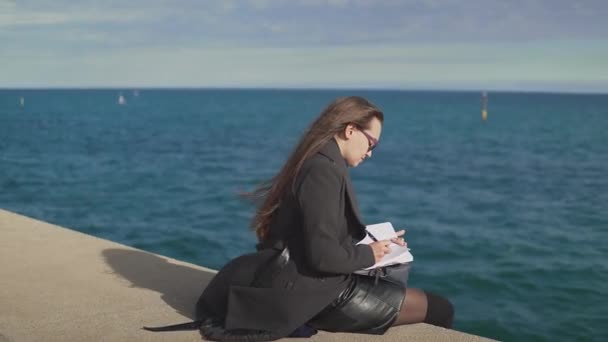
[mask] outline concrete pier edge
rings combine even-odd
[[[130,247],[0,209],[0,342],[13,341],[202,341],[198,331],[157,333],[145,331],[140,327],[186,322],[190,321],[195,301],[216,271]],[[297,341],[334,341],[338,342],[375,341],[463,341],[493,341],[482,337],[423,324],[393,327],[383,336],[321,332],[309,339],[283,339]]]

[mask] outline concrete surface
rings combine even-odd
[[[140,330],[143,325],[155,326],[190,321],[195,301],[215,272],[209,269],[111,242],[0,209],[0,342],[15,341],[202,341],[198,331],[156,333]],[[485,338],[423,324],[416,324],[391,329],[383,336],[321,332],[310,339],[284,339],[303,342],[326,341],[346,342],[365,341],[492,341]]]

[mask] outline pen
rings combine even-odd
[[[366,230],[367,235],[375,242],[379,241],[372,233]],[[396,244],[398,243],[395,243],[391,238],[391,242]],[[408,250],[410,250],[409,247]]]
[[[379,241],[378,240],[372,233],[366,230],[367,235],[375,242]]]

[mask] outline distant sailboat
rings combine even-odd
[[[139,91],[137,90],[133,90],[133,95],[134,97],[138,97],[139,95]]]
[[[126,104],[126,100],[125,97],[121,94],[120,93],[118,100],[118,104],[120,105],[124,105]]]
[[[23,107],[24,107],[25,103],[25,101],[24,97],[20,97],[20,106]]]
[[[486,121],[487,119],[488,112],[487,111],[487,93],[484,91],[482,94],[482,109],[481,116],[483,121]]]

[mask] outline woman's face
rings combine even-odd
[[[356,167],[367,158],[372,157],[372,150],[378,142],[380,138],[382,128],[382,124],[375,116],[370,123],[369,128],[359,128],[353,125],[346,126],[345,135],[346,138],[341,149],[342,154],[348,165],[352,167]]]

